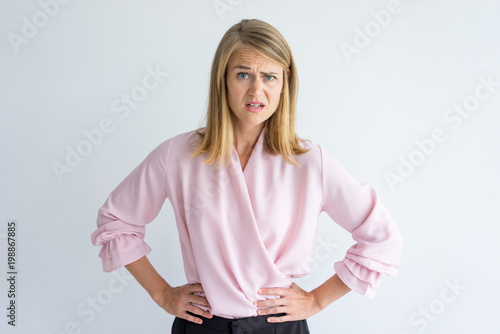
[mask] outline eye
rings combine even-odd
[[[238,78],[244,79],[248,78],[248,74],[246,73],[241,72],[237,74]]]
[[[271,81],[275,79],[276,79],[276,77],[271,75],[267,75],[265,76],[266,80]]]

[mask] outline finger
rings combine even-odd
[[[203,311],[201,315],[205,317],[206,318],[210,318],[210,320],[213,316],[213,314],[212,314],[208,311]]]
[[[185,315],[180,317],[188,321],[198,324],[202,324],[202,319],[191,315],[187,313],[185,313]]]
[[[187,310],[189,312],[194,314],[192,315],[198,315],[202,316],[206,318],[212,318],[213,316],[210,312],[202,309],[196,306],[192,305],[190,305]]]
[[[284,288],[262,288],[257,292],[261,295],[268,295],[285,296],[288,291],[288,289]]]
[[[189,300],[190,302],[205,306],[210,307],[210,305],[207,299],[204,297],[193,295],[189,297]]]
[[[257,314],[260,315],[276,314],[281,313],[286,313],[285,311],[285,307],[283,306],[276,306],[278,307],[273,307],[261,309],[257,310]]]
[[[274,298],[276,299],[259,300],[254,302],[254,305],[258,307],[263,307],[278,306],[282,306],[286,305],[287,299],[285,298]]]
[[[190,293],[197,292],[204,292],[202,285],[199,283],[196,283],[192,284],[188,284],[188,290]]]
[[[194,313],[194,314],[202,316],[206,318],[210,318],[210,320],[213,316],[214,315],[209,312],[211,311],[204,310],[200,308],[196,309],[192,309],[188,312]]]
[[[267,321],[271,323],[280,323],[289,321],[293,321],[294,320],[292,316],[288,315],[284,315],[286,316],[275,317],[271,317],[267,318]]]

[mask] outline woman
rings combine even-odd
[[[402,240],[399,230],[385,207],[370,186],[358,182],[330,155],[313,142],[298,137],[295,132],[296,106],[298,83],[296,67],[288,44],[279,32],[267,23],[257,20],[243,20],[228,30],[220,42],[212,64],[209,101],[205,127],[169,138],[152,151],[113,191],[98,212],[97,229],[92,236],[93,245],[102,246],[100,254],[105,272],[125,266],[146,290],[157,304],[175,317],[171,333],[309,333],[306,319],[352,290],[372,299],[379,285],[381,273],[396,275],[398,271]],[[146,257],[151,248],[144,243],[145,225],[155,218],[167,197],[173,206],[180,239],[187,285],[171,287],[156,271]],[[334,264],[336,274],[314,290],[306,292],[290,279],[305,276],[310,271],[304,265],[313,252],[318,216],[323,210],[338,224],[351,233],[356,244],[347,250],[346,258]]]

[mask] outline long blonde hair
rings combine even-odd
[[[303,139],[298,138],[296,134],[296,109],[298,90],[298,78],[295,63],[289,45],[279,31],[267,23],[256,19],[244,19],[230,28],[225,34],[219,44],[214,57],[211,70],[208,108],[205,116],[206,126],[204,132],[196,131],[202,138],[191,155],[195,157],[205,153],[209,154],[204,164],[215,164],[218,169],[224,161],[229,164],[231,158],[234,138],[233,134],[232,113],[228,104],[226,92],[226,71],[230,57],[241,48],[250,47],[270,59],[283,66],[283,87],[278,108],[265,122],[265,148],[267,152],[273,155],[281,154],[285,161],[293,165],[300,166],[293,155],[306,153],[308,151],[300,146],[298,141]]]

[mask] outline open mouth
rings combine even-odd
[[[250,103],[246,105],[249,106],[251,108],[260,108],[265,106],[262,104],[253,104]]]

